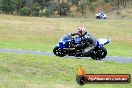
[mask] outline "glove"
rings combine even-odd
[[[70,35],[72,36],[72,33],[67,34]]]
[[[77,44],[75,47],[75,49],[82,49],[84,47],[80,44]]]

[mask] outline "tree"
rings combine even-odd
[[[85,0],[84,3],[88,4],[86,5],[91,5],[93,1],[94,0]]]
[[[81,9],[82,17],[84,15],[85,3],[81,3],[80,7]]]
[[[15,9],[15,4],[11,1],[13,0],[2,0],[1,5],[1,10],[7,14],[9,13],[13,13],[13,12]]]
[[[32,9],[32,16],[38,16],[39,14],[39,10],[40,12],[41,6],[37,3],[33,4],[33,5],[31,9]]]
[[[110,1],[108,0],[104,0],[104,2],[108,3]]]
[[[24,0],[13,0],[13,2],[14,2],[16,7],[15,8],[15,9],[18,13],[20,9],[26,6],[26,1]]]
[[[36,0],[23,0],[23,1],[25,1],[25,5],[26,5],[26,7],[32,8],[32,5],[35,3]],[[22,0],[21,0],[22,1]]]
[[[129,2],[129,0],[116,0],[116,2],[115,2],[118,10],[119,9],[121,9],[119,8],[123,6],[123,8],[126,8]]]
[[[47,7],[50,12],[53,13],[56,9],[58,4],[57,3],[53,1],[49,1],[48,3],[48,7]]]
[[[130,0],[121,0],[121,4],[125,9],[127,6],[127,2]]]
[[[60,16],[65,15],[67,15],[70,8],[70,5],[67,3],[63,2],[57,6],[57,11],[59,12]]]
[[[78,4],[80,0],[68,0],[68,2],[72,4],[73,5],[79,6],[78,5]]]

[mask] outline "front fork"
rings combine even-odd
[[[60,49],[61,52],[64,53],[63,47],[63,43],[59,43]]]

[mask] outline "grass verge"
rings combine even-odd
[[[122,88],[126,87],[127,88],[131,88],[132,84],[132,83],[128,84],[90,84],[82,86],[79,86],[76,82],[75,78],[77,71],[78,66],[81,65],[82,65],[85,70],[86,70],[88,74],[128,74],[132,75],[132,70],[131,72],[132,64],[126,64],[110,62],[109,61],[101,62],[91,60],[70,58],[62,58],[58,57],[33,55],[19,54],[2,54],[1,52],[0,57],[0,88],[101,88],[105,86],[107,88]]]

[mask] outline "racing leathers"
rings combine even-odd
[[[78,35],[81,39],[81,44],[75,47],[78,49],[79,48],[81,48],[79,49],[84,48],[82,52],[84,56],[89,56],[90,55],[90,51],[96,46],[96,38],[95,37],[90,34],[92,33],[86,32],[85,31],[84,35],[81,36],[77,33],[70,34],[73,35],[71,36]]]

